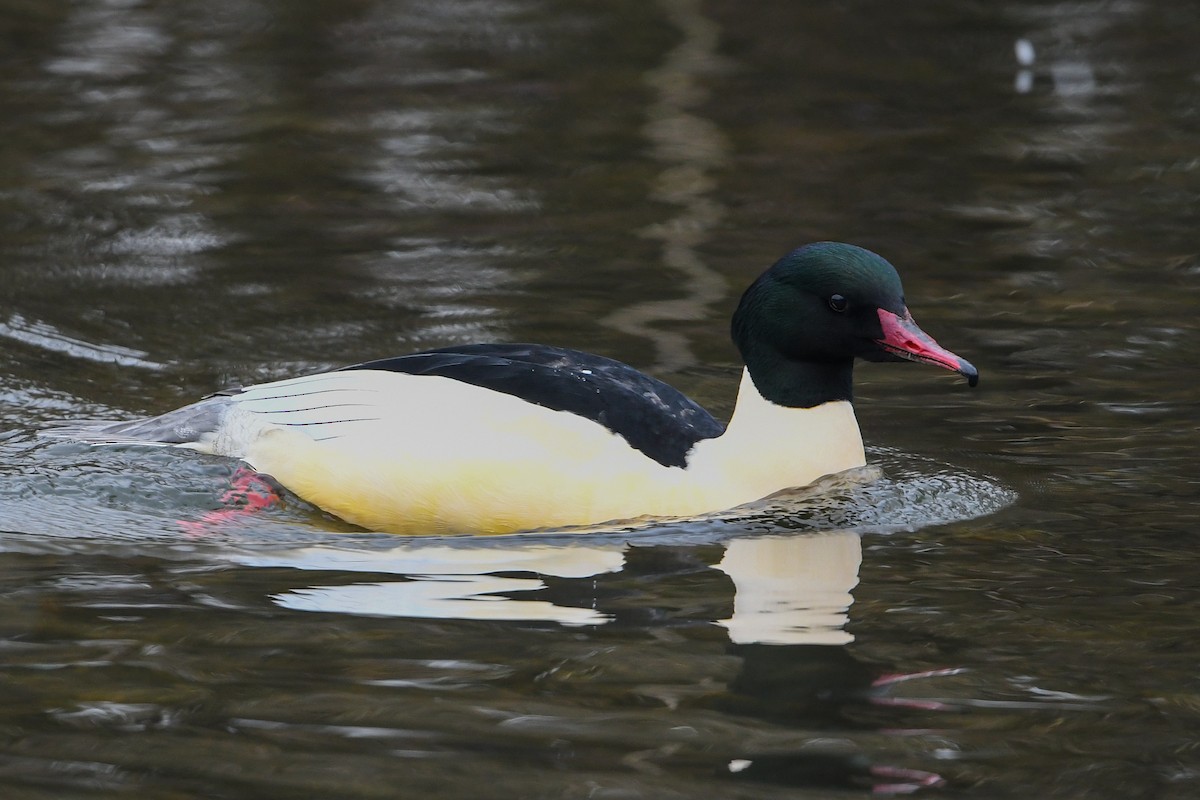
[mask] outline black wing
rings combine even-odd
[[[686,455],[696,442],[723,434],[724,426],[699,405],[669,385],[615,360],[574,350],[530,344],[476,344],[428,351],[353,365],[344,369],[369,369],[445,377],[517,397],[553,410],[565,411],[593,420],[624,438],[633,447],[665,466],[686,467]]]

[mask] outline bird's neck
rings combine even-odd
[[[852,401],[853,369],[853,358],[827,362],[793,360],[776,351],[753,347],[746,355],[747,370],[752,371],[755,377],[754,382],[758,395],[777,405],[791,409],[813,408],[835,401]]]
[[[716,474],[743,493],[762,497],[786,488],[804,486],[823,476],[865,465],[865,457],[861,436],[852,406],[848,399],[828,401],[812,407],[788,407],[766,399],[756,385],[748,370],[744,368],[734,412],[724,435],[699,442],[693,450],[688,462],[688,471],[706,474]]]

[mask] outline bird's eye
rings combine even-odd
[[[829,297],[828,302],[829,307],[834,311],[840,313],[847,310],[849,303],[847,299],[842,294],[834,294]]]

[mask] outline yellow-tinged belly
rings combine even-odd
[[[352,523],[375,530],[405,534],[468,533],[503,533],[541,528],[557,528],[645,516],[677,516],[698,514],[723,508],[725,491],[702,485],[680,468],[666,468],[634,451],[608,452],[608,448],[593,448],[591,452],[565,451],[571,458],[557,458],[526,445],[500,458],[487,447],[472,455],[432,451],[416,452],[405,447],[347,446],[348,442],[315,442],[298,432],[279,429],[265,433],[246,460],[304,499]]]

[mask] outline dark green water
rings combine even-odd
[[[973,798],[1194,798],[1200,790],[1198,478],[1200,360],[1194,355],[1200,279],[1200,10],[1184,3],[1112,2],[535,2],[0,0],[0,793],[6,798],[826,798],[897,792]],[[212,525],[191,525],[220,507],[234,465],[185,453],[89,449],[35,438],[52,421],[162,412],[217,388],[474,339],[540,341],[598,351],[655,372],[722,414],[730,409],[738,371],[725,322],[742,287],[791,246],[817,239],[853,240],[895,261],[921,326],[982,369],[980,387],[917,365],[866,365],[858,371],[858,412],[879,476],[708,520],[594,534],[414,540],[356,532],[297,501]]]

